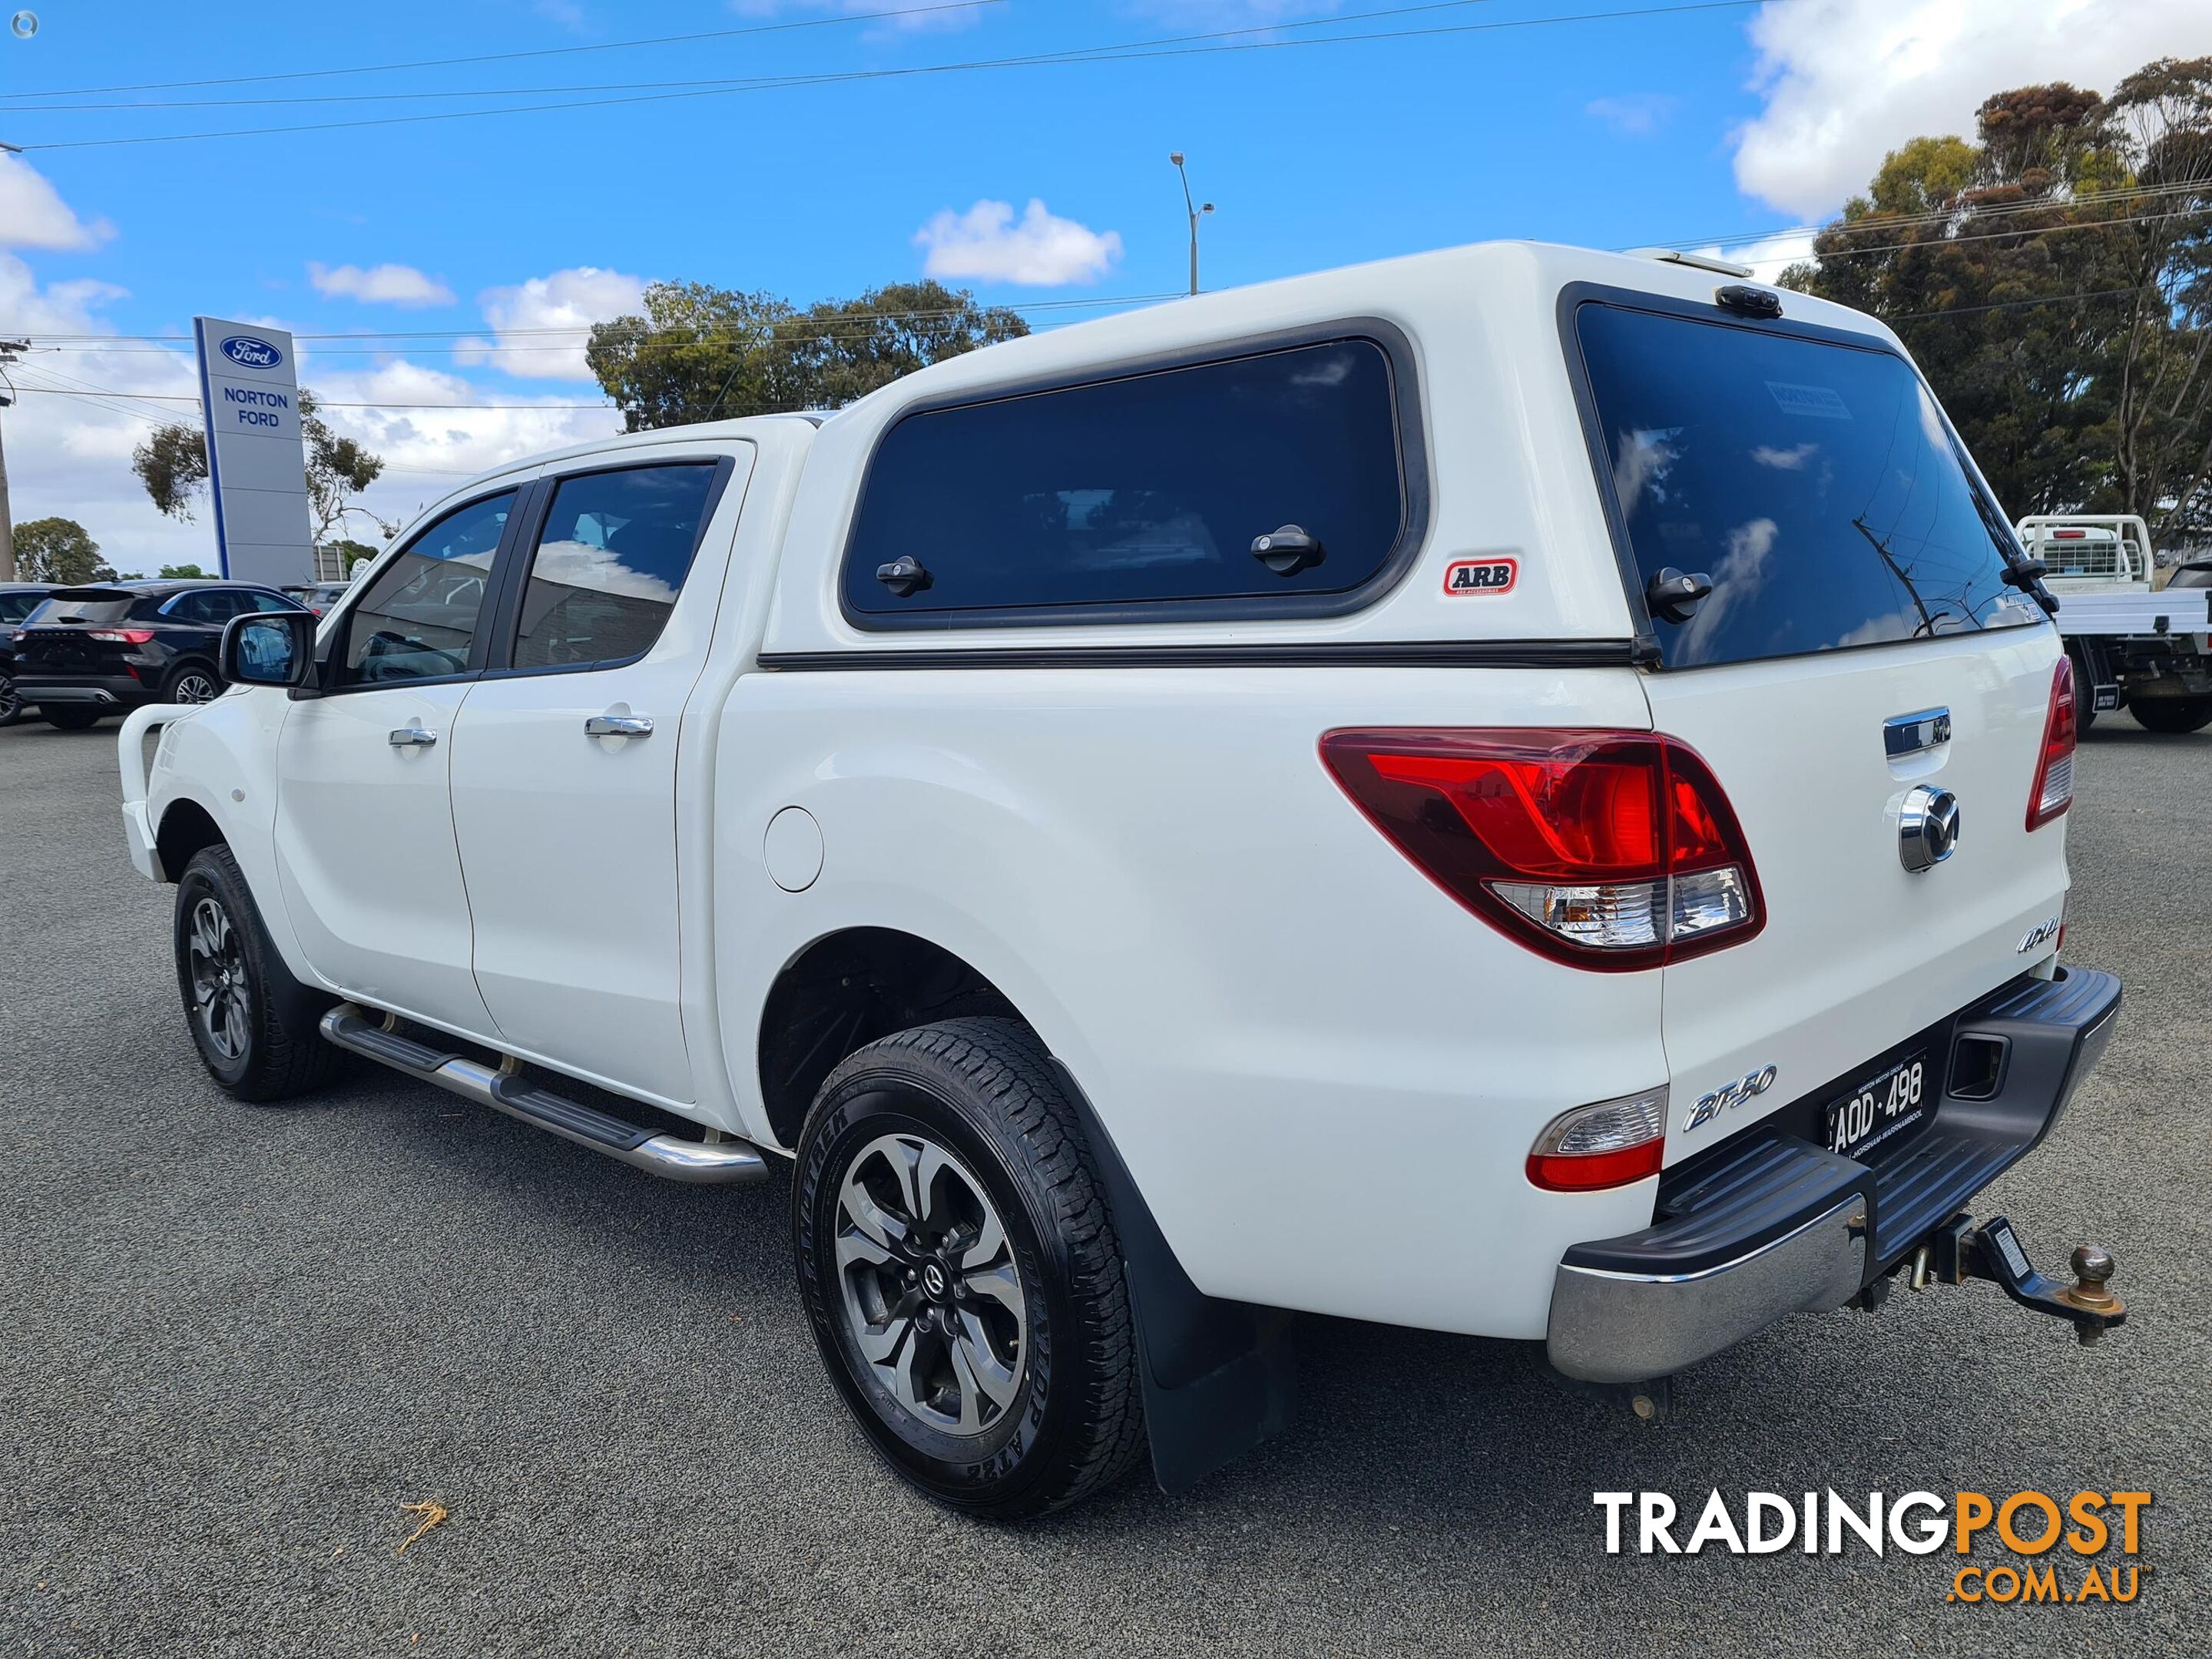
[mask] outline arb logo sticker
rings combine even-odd
[[[1448,565],[1444,575],[1443,590],[1448,596],[1500,594],[1512,590],[1517,578],[1517,561],[1509,557],[1459,559]]]

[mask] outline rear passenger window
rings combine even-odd
[[[1391,361],[1373,340],[1345,339],[907,416],[884,434],[865,483],[842,580],[848,609],[879,623],[947,611],[1142,605],[1192,600],[1250,600],[1255,611],[1287,598],[1336,594],[1361,586],[1384,567],[1409,527]],[[1255,541],[1292,525],[1319,545],[1302,557],[1262,560]]]
[[[456,508],[429,526],[383,571],[350,612],[339,684],[380,684],[465,673],[484,602],[488,580],[516,493],[509,490]]]
[[[659,639],[691,566],[718,467],[712,462],[621,470],[571,477],[559,483],[533,555],[512,660],[517,669],[617,662],[641,656]]]

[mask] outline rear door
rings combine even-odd
[[[126,587],[94,586],[57,589],[26,623],[15,645],[19,678],[45,679],[94,676],[128,676],[131,672],[125,658],[138,648],[125,629],[139,621],[132,613],[151,610],[145,595]]]
[[[696,1098],[683,1022],[676,830],[677,750],[685,705],[702,667],[752,451],[743,445],[736,454],[707,453],[547,477],[538,487],[544,507],[514,554],[520,576],[503,609],[491,666],[459,711],[451,757],[454,824],[473,921],[475,978],[501,1036],[512,1047],[675,1103]]]
[[[2029,968],[2051,947],[2022,941],[2063,906],[2063,823],[2026,828],[2060,647],[2039,608],[2005,582],[2008,534],[1915,369],[1876,341],[1778,323],[1731,323],[1710,308],[1591,301],[1580,306],[1573,328],[1626,571],[1639,587],[1676,572],[1708,576],[1712,590],[1678,617],[1652,617],[1662,664],[1645,678],[1656,727],[1694,746],[1728,790],[1754,859],[1767,921],[1752,940],[1664,969],[1664,1032],[1674,1092],[1669,1160],[1692,1153],[1787,1101],[1875,1082],[1917,1031]],[[1918,789],[1948,791],[1960,812],[1956,850],[1930,868],[1908,869],[1901,830]],[[1687,1127],[1699,1097],[1746,1078],[1766,1084],[1745,1103]],[[1934,1103],[1934,1076],[1899,1085]]]

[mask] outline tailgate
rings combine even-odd
[[[1749,942],[1665,968],[1663,1027],[1675,1102],[1668,1158],[1674,1162],[1808,1091],[1873,1081],[1871,1060],[1944,1015],[2013,978],[2055,948],[2039,926],[2061,912],[2067,883],[2062,823],[2025,829],[2057,652],[2050,631],[2038,629],[1652,678],[1648,689],[1656,726],[1698,748],[1729,791],[1755,861],[1769,921]],[[1916,872],[1900,857],[1900,806],[1918,785],[1949,790],[1960,804],[1958,848],[1948,860]],[[1771,1067],[1775,1078],[1763,1095],[1690,1131],[1685,1127],[1699,1097]],[[1948,710],[1949,738],[1893,758],[1885,733],[1889,720]],[[1937,735],[1922,723],[1899,742]]]

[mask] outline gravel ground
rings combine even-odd
[[[2094,1351],[1980,1285],[1782,1324],[1679,1383],[1674,1419],[1655,1428],[1556,1385],[1533,1348],[1321,1320],[1303,1327],[1300,1426],[1177,1501],[1135,1481],[1079,1513],[1023,1530],[991,1529],[939,1514],[877,1467],[817,1368],[790,1279],[782,1184],[727,1194],[665,1186],[441,1093],[363,1069],[309,1104],[254,1109],[221,1097],[198,1067],[177,1006],[167,945],[170,896],[129,871],[116,818],[112,732],[0,731],[0,880],[11,953],[0,1005],[0,1654],[886,1652],[911,1656],[1036,1654],[2212,1652],[2212,1469],[2209,1057],[2212,1049],[2212,884],[2206,880],[2212,737],[2155,738],[2107,716],[2081,754],[2068,959],[2119,969],[2130,995],[2117,1042],[2051,1143],[1990,1194],[2050,1267],[2084,1237],[2114,1249],[2135,1322]],[[2140,1599],[2117,1608],[1946,1605],[1948,1557],[1607,1558],[1594,1490],[1663,1489],[1694,1512],[1707,1491],[2150,1490]],[[419,1500],[447,1505],[448,1522],[399,1554]]]

